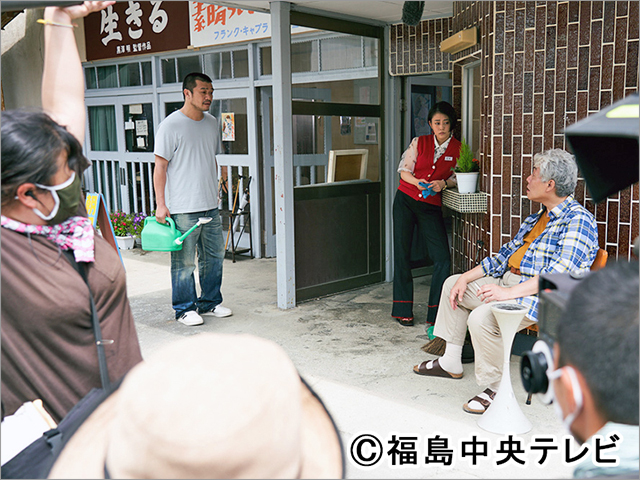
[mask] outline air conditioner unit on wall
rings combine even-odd
[[[442,41],[440,45],[440,50],[445,53],[453,54],[477,44],[477,28],[473,27],[459,32]]]

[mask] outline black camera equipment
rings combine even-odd
[[[553,348],[556,338],[557,326],[564,314],[566,304],[572,290],[578,285],[579,281],[589,275],[590,271],[584,271],[579,274],[574,273],[568,274],[542,274],[539,279],[539,295],[538,316],[539,338],[531,350],[523,353],[521,364],[521,377],[525,390],[531,394],[540,394],[540,398],[543,403],[550,403],[552,399],[547,373],[553,368]]]
[[[581,173],[584,178],[591,197],[595,204],[639,181],[639,131],[640,127],[638,110],[639,94],[634,93],[566,128],[565,136],[573,151]]]

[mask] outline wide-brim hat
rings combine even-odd
[[[300,376],[285,351],[274,342],[249,335],[211,334],[207,333],[180,340],[160,349],[129,372],[119,388],[94,411],[69,440],[53,466],[49,478],[125,478],[342,478],[344,474],[344,456],[339,434],[331,416],[320,399]]]

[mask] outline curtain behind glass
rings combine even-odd
[[[118,88],[118,80],[117,69],[115,65],[109,65],[107,66],[97,67],[97,71],[98,85],[99,88]]]
[[[115,106],[111,105],[105,106],[92,106],[88,107],[89,115],[89,122],[91,149],[94,151],[117,151],[116,121],[115,116]]]
[[[360,37],[356,36],[343,36],[335,38],[323,39],[320,41],[321,47],[322,71],[352,68],[358,68],[362,67],[362,47]]]

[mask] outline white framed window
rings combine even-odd
[[[123,64],[101,64],[96,66],[88,64],[84,66],[85,78],[85,86],[87,90],[113,88],[148,86],[152,84],[151,61],[121,63]]]
[[[321,38],[307,38],[291,42],[291,61],[292,75],[317,72],[327,72],[341,70],[348,70],[377,67],[378,49],[378,40],[374,38],[364,37],[353,35],[333,35]],[[271,49],[271,43],[265,43],[259,46],[259,70],[261,76],[272,76]]]
[[[478,61],[463,67],[462,111],[462,134],[464,138],[474,154],[477,154],[480,148],[480,120],[481,98],[481,73],[480,69],[481,63]]]

